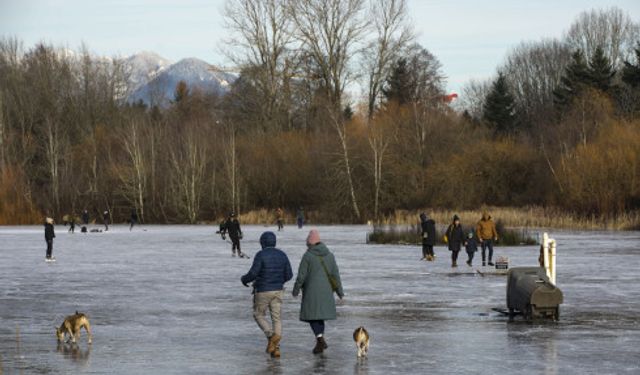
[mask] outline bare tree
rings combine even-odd
[[[384,174],[384,166],[391,143],[395,141],[400,125],[396,123],[395,119],[399,116],[399,112],[405,109],[395,107],[392,109],[387,108],[385,112],[380,114],[369,122],[368,131],[368,141],[372,152],[373,162],[374,190],[374,217],[377,221],[379,217],[380,196],[382,189],[382,185]]]
[[[553,92],[558,86],[566,67],[569,63],[571,58],[570,49],[563,43],[554,39],[537,42],[532,42],[523,43],[516,47],[510,52],[502,69],[506,76],[517,107],[518,121],[530,125],[548,120],[549,113],[553,111],[554,99]]]
[[[185,134],[176,142],[173,142],[174,146],[170,153],[170,164],[172,168],[172,175],[171,182],[173,199],[175,200],[177,210],[184,215],[188,223],[196,223],[200,213],[202,195],[204,187],[206,167],[208,158],[207,146],[204,142],[205,136],[195,129],[188,128],[184,130]]]
[[[456,107],[467,113],[473,118],[477,120],[482,118],[484,103],[486,97],[490,90],[492,81],[490,78],[483,80],[472,79],[464,85],[461,91],[460,99],[457,104]]]
[[[123,145],[126,156],[126,163],[116,165],[117,174],[121,184],[120,188],[124,197],[135,207],[140,216],[140,218],[144,223],[145,207],[145,201],[147,189],[148,174],[147,159],[143,146],[143,141],[148,138],[145,133],[145,124],[136,120],[132,120],[122,129],[120,137],[123,141]]]
[[[289,3],[289,13],[294,22],[297,38],[300,42],[306,56],[312,60],[316,71],[308,72],[309,76],[316,75],[320,82],[330,123],[337,133],[340,142],[343,165],[354,215],[360,220],[361,216],[356,197],[348,146],[346,123],[342,115],[342,104],[343,95],[346,85],[354,79],[354,71],[350,65],[351,59],[358,51],[358,44],[366,27],[363,15],[364,0],[294,0]]]
[[[599,10],[593,9],[589,11],[582,12],[570,27],[566,35],[566,39],[571,49],[575,50],[579,49],[583,51],[588,62],[591,59],[597,47],[602,47],[606,55],[616,68],[620,68],[625,60],[633,53],[633,49],[640,37],[640,24],[632,20],[628,13],[617,7],[612,7],[605,10]]]
[[[287,10],[286,0],[228,0],[225,4],[224,14],[227,27],[234,35],[225,42],[236,49],[224,51],[236,65],[242,67],[243,75],[248,75],[258,91],[260,110],[260,119],[266,129],[274,128],[278,119],[277,112],[287,105],[288,101],[285,95],[288,91],[283,88],[289,83],[293,71],[291,65],[295,59],[291,45],[294,41],[292,31],[292,21]],[[241,47],[241,52],[237,52],[237,47]]]
[[[372,118],[378,102],[384,81],[389,74],[393,64],[401,53],[415,38],[409,21],[406,0],[372,0],[369,18],[372,26],[375,30],[374,38],[364,50],[364,59],[368,88],[368,117]]]

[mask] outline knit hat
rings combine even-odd
[[[453,216],[453,221],[460,220],[459,216],[456,214]]]
[[[46,219],[46,223],[51,224],[55,223],[54,222],[53,218],[47,217]]]
[[[470,231],[468,234],[468,238],[473,238],[474,234],[473,231]]]
[[[260,242],[262,249],[266,248],[275,247],[276,245],[276,236],[273,232],[269,231],[267,231],[262,234],[260,238]]]
[[[312,229],[309,233],[307,239],[307,245],[311,246],[316,244],[320,242],[320,236],[318,230],[314,229]]]

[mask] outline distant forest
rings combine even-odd
[[[436,55],[417,43],[405,0],[229,0],[223,12],[229,38],[222,47],[241,73],[225,95],[207,95],[180,82],[168,108],[127,103],[128,72],[121,60],[94,57],[85,46],[81,55],[69,56],[53,45],[40,44],[26,48],[15,38],[0,39],[0,224],[41,223],[45,214],[61,221],[62,216],[88,210],[95,217],[108,208],[115,222],[127,220],[133,207],[145,223],[193,223],[217,219],[230,211],[243,212],[281,207],[294,212],[300,205],[326,222],[356,223],[381,219],[399,209],[412,210],[424,208],[471,209],[484,205],[552,207],[586,217],[613,217],[640,209],[640,24],[619,8],[585,11],[558,38],[523,42],[511,49],[491,80],[468,82],[453,104],[445,89],[445,75]],[[355,98],[349,89],[356,83],[366,92]]]

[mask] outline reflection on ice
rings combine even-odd
[[[330,348],[321,357],[310,354],[315,341],[307,324],[298,321],[299,302],[290,297],[291,285],[287,285],[283,309],[282,359],[274,360],[264,353],[265,340],[251,317],[251,296],[238,279],[250,266],[251,260],[231,258],[228,244],[215,237],[211,226],[150,226],[138,231],[116,226],[107,233],[59,235],[53,247],[57,263],[45,264],[41,228],[0,227],[0,276],[0,368],[3,373],[181,374],[188,373],[241,374],[373,374],[406,373],[461,374],[523,371],[540,374],[581,374],[587,372],[619,374],[640,374],[640,272],[640,233],[551,233],[558,242],[558,283],[565,296],[560,322],[508,322],[507,318],[491,309],[505,306],[505,276],[482,275],[466,264],[451,270],[446,249],[436,248],[437,262],[419,262],[420,250],[415,247],[364,245],[366,227],[320,227],[321,234],[338,259],[347,297],[338,307],[338,320],[328,322],[326,336]],[[90,315],[95,340],[93,346],[62,344],[55,348],[54,327],[77,309]],[[295,272],[303,252],[306,232],[286,227],[278,236],[278,244],[289,256]],[[496,248],[496,256],[508,256],[513,267],[536,265],[538,248]],[[362,324],[372,336],[369,359],[358,362],[351,332]],[[252,255],[258,250],[257,239],[265,227],[245,227],[243,250]]]

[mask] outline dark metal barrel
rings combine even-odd
[[[544,268],[538,267],[519,267],[510,269],[507,275],[507,307],[512,318],[516,311],[522,313],[526,320],[530,320],[542,318],[550,318],[555,320],[559,320],[559,306],[563,301],[563,295],[560,289],[551,283]]]

